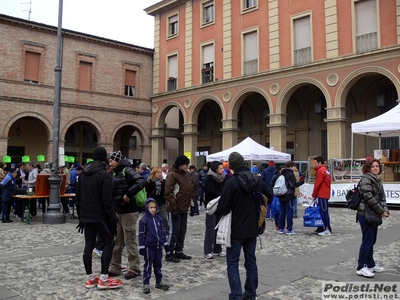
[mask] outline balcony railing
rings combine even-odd
[[[177,88],[177,78],[171,77],[169,77],[168,82],[168,91],[176,90]]]
[[[298,49],[294,51],[294,63],[295,65],[299,65],[309,63],[311,62],[311,47],[308,47],[304,48]]]
[[[244,64],[244,75],[248,75],[255,74],[258,72],[258,59],[252,59],[254,60],[245,61]]]
[[[202,81],[203,83],[212,82],[213,80],[213,67],[208,67],[210,68],[203,68],[202,71]]]
[[[361,53],[377,49],[377,32],[371,32],[373,33],[363,34],[365,35],[356,36],[356,51],[357,53]]]

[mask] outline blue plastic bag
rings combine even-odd
[[[322,227],[324,226],[320,212],[320,208],[317,204],[317,201],[314,199],[310,206],[305,209],[303,219],[303,223],[304,227]]]

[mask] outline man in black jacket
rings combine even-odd
[[[127,252],[129,267],[129,271],[124,275],[125,279],[131,279],[140,275],[141,273],[138,239],[136,232],[139,212],[142,208],[136,205],[135,196],[139,191],[145,187],[146,181],[142,176],[133,169],[129,161],[119,151],[110,154],[109,164],[114,173],[113,190],[113,196],[117,211],[118,217],[117,234],[115,238],[115,245],[110,266],[109,273],[112,277],[121,275],[121,263],[123,246],[125,245]]]
[[[108,276],[108,270],[114,246],[114,234],[116,230],[117,217],[112,197],[112,176],[106,169],[107,153],[105,147],[97,147],[93,153],[93,161],[83,166],[83,170],[80,176],[76,189],[76,206],[79,219],[78,232],[85,234],[85,247],[83,256],[83,260],[87,276],[86,287],[91,288],[97,286],[101,289],[107,289],[120,287],[123,281],[113,279]],[[97,234],[101,237],[104,242],[104,247],[101,259],[101,271],[100,278],[92,273],[92,252],[95,247]]]
[[[257,204],[251,194],[255,191],[262,192],[268,199],[269,204],[273,198],[272,189],[264,183],[258,176],[253,175],[245,165],[243,157],[237,152],[232,152],[228,158],[230,169],[234,170],[233,177],[225,183],[218,205],[216,213],[226,215],[230,212],[232,213],[231,224],[231,247],[227,249],[227,273],[231,292],[228,299],[256,299],[256,290],[258,286],[258,273],[255,253],[256,247],[256,239],[258,235],[258,227],[259,213],[256,207]],[[239,260],[242,246],[244,254],[246,273],[245,291],[243,295],[239,271]]]

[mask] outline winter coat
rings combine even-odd
[[[165,188],[165,180],[156,180],[148,182],[147,180],[146,185],[146,189],[147,197],[155,199],[159,207],[165,205],[165,198],[164,194]],[[159,186],[159,192],[157,189],[158,184]]]
[[[169,170],[165,185],[165,190],[166,210],[169,212],[176,210],[180,213],[187,213],[193,196],[193,191],[192,184],[190,180],[189,172],[178,169],[174,166],[173,167]]]
[[[201,170],[197,173],[199,173],[199,177],[200,187],[203,188],[204,188],[205,181],[207,176],[208,170],[206,171],[204,171],[204,169]]]
[[[259,214],[256,208],[257,203],[254,200],[251,193],[257,190],[263,193],[268,199],[270,204],[273,198],[272,189],[265,184],[258,176],[254,176],[246,166],[235,170],[233,177],[226,182],[222,191],[221,197],[219,201],[216,214],[225,215],[232,211],[231,230],[231,239],[242,239],[256,237],[258,236],[258,226]]]
[[[370,173],[366,173],[362,178],[359,183],[359,188],[362,195],[362,199],[356,213],[364,215],[365,211],[365,205],[369,205],[369,206],[376,214],[381,215],[386,211],[387,212],[389,211],[386,203],[386,198],[383,186],[381,179],[376,177]]]
[[[126,159],[122,159],[114,169],[113,192],[113,198],[116,205],[117,212],[120,214],[124,214],[128,213],[137,212],[142,209],[136,205],[136,201],[134,196],[142,189],[145,187],[146,183],[145,179],[138,173],[132,168],[130,162]],[[123,198],[125,194],[130,200],[129,202],[125,202]]]
[[[1,184],[5,187],[3,187],[3,191],[1,193],[1,202],[11,203],[13,201],[12,197],[15,193],[16,190],[15,185],[15,179],[13,175],[11,174],[7,174],[3,180],[1,180]]]
[[[271,186],[271,180],[275,174],[277,170],[275,166],[268,166],[267,168],[263,170],[261,177],[264,182],[269,186]]]
[[[315,166],[316,174],[316,178],[314,183],[314,187],[312,195],[313,198],[319,198],[330,199],[331,191],[331,175],[326,165],[320,165],[316,167]]]
[[[222,182],[218,182],[216,178],[212,175],[210,174],[206,177],[204,186],[205,192],[205,196],[204,205],[206,205],[212,200],[220,196],[222,192],[224,184],[227,181],[225,180]]]
[[[145,204],[145,212],[143,216],[139,222],[139,232],[138,236],[139,242],[139,249],[143,249],[147,247],[159,248],[163,246],[166,247],[168,244],[166,237],[166,234],[162,219],[156,212],[154,216],[149,212],[147,207],[149,202],[154,202],[154,199],[148,198]],[[157,212],[158,210],[158,204],[157,206]]]
[[[190,173],[191,182],[192,182],[193,191],[193,195],[196,197],[198,197],[200,194],[200,188],[199,175],[197,171]]]
[[[113,190],[112,179],[112,175],[107,171],[106,166],[103,162],[96,160],[84,165],[76,187],[76,197],[75,199],[79,220],[84,223],[92,223],[101,221],[105,221],[111,224],[115,224],[118,221],[112,196]]]

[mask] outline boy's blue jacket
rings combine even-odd
[[[156,205],[158,212],[158,206],[156,201],[152,198],[147,198],[145,205],[145,212],[144,216],[140,219],[139,224],[139,249],[143,249],[147,247],[159,248],[163,246],[165,247],[169,245],[166,239],[165,229],[163,225],[163,221],[161,217],[156,214],[153,217],[148,210],[148,202],[153,201]]]

